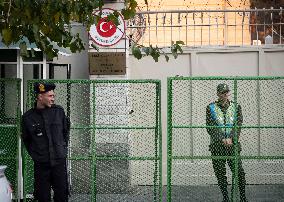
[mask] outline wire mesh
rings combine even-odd
[[[7,167],[5,174],[10,183],[12,184],[14,197],[17,198],[18,182],[18,142],[20,123],[20,104],[21,100],[20,93],[20,79],[0,79],[0,165],[6,165]]]
[[[55,92],[56,104],[61,105],[70,118],[71,125],[68,160],[68,167],[70,187],[71,194],[70,201],[161,201],[161,162],[160,105],[160,82],[155,80],[113,80],[101,81],[79,80],[45,80],[39,82],[54,82],[56,86]],[[25,165],[24,188],[25,199],[29,202],[28,196],[32,196],[33,181],[31,163]],[[39,80],[29,81],[29,108],[33,106],[33,83]],[[30,159],[26,153],[24,159]]]
[[[283,105],[284,101],[284,77],[192,77],[190,78],[168,78],[168,85],[168,184],[167,197],[168,201],[220,201],[224,199],[221,190],[227,190],[229,198],[235,201],[239,201],[241,197],[245,195],[248,201],[260,201],[268,199],[272,201],[283,201],[284,175],[283,169],[284,163],[283,149],[284,109]],[[206,117],[213,114],[207,114],[206,107],[218,99],[216,88],[219,83],[225,83],[230,87],[229,98],[234,109],[234,119],[239,116],[238,112],[240,104],[243,118],[243,125],[235,123],[231,126],[226,126],[233,131],[233,145],[229,148],[224,148],[218,144],[218,150],[224,150],[223,152],[213,153],[216,149],[212,135],[218,136],[216,131],[226,129],[225,125],[208,125]],[[227,188],[219,188],[216,176],[221,171],[228,184]],[[206,130],[216,129],[210,136]],[[239,140],[237,134],[238,128],[241,129]],[[225,170],[220,168],[225,161]],[[212,161],[217,162],[214,170]],[[245,174],[245,180],[242,174],[242,167]],[[245,183],[245,194],[242,188]],[[219,182],[220,186],[225,184]]]

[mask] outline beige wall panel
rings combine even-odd
[[[198,64],[192,71],[192,75],[195,76],[233,76],[231,75],[238,76],[257,76],[258,72],[258,52],[237,52],[233,53],[227,52],[215,52],[210,53],[197,53],[197,60]]]
[[[171,45],[171,41],[175,41],[180,40],[191,46],[208,45],[251,45],[251,38],[249,28],[249,16],[247,13],[223,12],[198,12],[196,13],[185,13],[177,14],[179,13],[155,14],[145,15],[146,21],[146,29],[143,38],[137,43],[148,44],[152,44],[160,46],[167,46]],[[163,0],[161,1],[148,1],[149,5],[148,7],[150,11],[181,10],[222,10],[245,9],[250,9],[250,2],[236,1],[230,1],[230,4],[225,1],[195,1],[193,2],[189,1]],[[144,0],[137,0],[141,10],[147,10],[144,4]],[[190,30],[190,25],[195,25],[194,30]],[[155,36],[163,37],[163,41],[159,40]],[[164,28],[167,26],[173,27],[171,29]],[[224,33],[220,37],[219,33]],[[210,32],[208,26],[210,23]],[[162,20],[164,16],[166,20]],[[227,24],[225,28],[224,24]],[[170,31],[165,31],[165,29]]]
[[[284,76],[284,51],[282,50],[279,51],[270,51],[264,52],[265,65],[263,67],[260,72],[261,72],[261,75],[276,76]]]

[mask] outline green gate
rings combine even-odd
[[[69,148],[68,166],[71,195],[70,201],[162,201],[161,152],[161,136],[160,81],[154,80],[44,80],[40,82],[53,82],[57,85],[55,90],[56,98],[56,104],[62,105],[71,121],[71,128]],[[33,186],[33,170],[32,162],[29,156],[25,152],[24,159],[24,198],[28,201],[32,198]],[[30,109],[34,103],[33,86],[34,80],[28,82],[29,90],[28,105]]]
[[[0,79],[0,165],[6,165],[7,167],[5,174],[8,179],[12,185],[13,189],[14,197],[17,198],[18,188],[18,160],[19,162],[18,148],[20,128],[20,120],[21,112],[20,108],[21,104],[21,79]]]
[[[238,170],[238,165],[236,162],[241,158],[246,177],[246,193],[248,200],[259,201],[266,198],[272,201],[283,201],[284,174],[284,77],[192,77],[188,78],[182,77],[176,77],[168,79],[168,178],[167,197],[168,201],[222,201],[222,197],[212,166],[211,159],[233,159],[235,172],[231,178],[231,172],[227,167],[227,175],[229,183],[228,191],[232,200],[239,201],[239,196],[237,183],[239,179],[236,174]],[[221,126],[206,126],[206,106],[217,99],[216,88],[219,83],[225,83],[231,88],[231,100],[241,105],[243,117],[243,126],[233,126],[234,129],[241,128],[240,141],[242,148],[240,155],[236,151],[239,145],[235,135],[234,156],[212,156],[209,150],[210,138],[206,129],[211,128],[225,128]]]

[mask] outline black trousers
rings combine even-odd
[[[39,163],[35,162],[34,165],[34,193],[35,199],[39,201],[40,202],[50,202],[51,200],[51,188],[53,189],[54,193],[54,202],[67,202],[68,200],[68,185],[66,159],[61,159],[53,166],[52,167],[50,163]]]
[[[220,187],[222,193],[225,200],[229,199],[228,195],[227,186],[228,185],[226,173],[226,162],[227,162],[229,166],[232,173],[233,179],[235,174],[239,175],[238,176],[238,184],[240,195],[241,201],[246,199],[245,192],[245,186],[246,182],[245,177],[245,173],[240,158],[238,161],[237,172],[235,169],[234,160],[232,159],[212,159],[212,161],[214,172],[218,182],[218,186]],[[221,143],[210,144],[210,149],[212,156],[225,156],[223,157],[230,156],[234,156],[234,146],[227,147]],[[241,146],[239,143],[237,146],[236,144],[238,155],[239,155],[241,150]]]

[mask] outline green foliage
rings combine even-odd
[[[2,42],[8,46],[20,42],[21,55],[26,55],[34,51],[27,51],[27,45],[24,39],[27,39],[29,43],[33,43],[46,54],[48,58],[53,58],[57,56],[59,50],[53,46],[54,42],[60,47],[69,48],[73,53],[81,51],[85,49],[85,45],[79,35],[71,32],[71,23],[74,22],[82,23],[89,30],[90,26],[100,20],[100,15],[95,17],[92,13],[96,10],[101,10],[103,5],[104,0],[0,0],[0,33],[2,37]],[[138,45],[132,46],[132,53],[137,59],[141,59],[145,55],[151,55],[157,63],[160,55],[164,55],[167,61],[169,60],[168,55],[163,52],[160,48],[151,46],[147,47],[142,47]],[[136,12],[137,3],[136,0],[125,0],[125,8],[121,12],[126,20],[134,17]],[[178,56],[178,51],[182,53],[181,45],[183,45],[183,42],[178,41],[171,46],[171,51],[175,58]],[[113,21],[117,26],[119,12],[115,12],[108,16],[107,20]],[[145,0],[147,6],[149,1]]]
[[[72,19],[89,25],[93,22],[92,10],[97,6],[94,2],[83,0],[78,1],[74,0],[10,0],[12,1],[1,0],[0,9],[2,15],[0,19],[0,28],[2,35],[2,42],[8,46],[13,43],[16,43],[26,37],[30,43],[35,43],[37,47],[47,54],[51,58],[55,57],[58,52],[50,42],[56,42],[61,47],[69,47],[74,52],[84,50],[81,39],[79,39],[77,35],[72,35],[70,31],[70,24]],[[26,49],[27,47],[24,41],[20,45],[22,54],[27,53]]]
[[[123,8],[121,12],[125,19],[126,20],[127,20],[134,17],[136,12],[137,2],[134,0],[125,0],[125,8],[124,10]]]
[[[183,51],[180,45],[184,45],[184,42],[182,41],[176,41],[176,43],[175,43],[172,41],[171,51],[175,59],[178,57],[178,51],[181,53],[183,53]]]
[[[169,61],[169,57],[167,53],[162,49],[164,48],[153,47],[151,44],[149,47],[145,47],[137,44],[133,44],[135,45],[132,45],[132,54],[133,54],[135,58],[140,59],[144,56],[152,56],[155,62],[158,62],[159,57],[163,54],[167,62]],[[172,42],[172,44],[170,48],[171,52],[175,59],[177,58],[179,53],[183,54],[183,51],[181,47],[181,45],[185,45],[183,41],[175,41],[177,42]]]
[[[140,48],[139,48],[136,46],[132,46],[132,54],[133,54],[135,58],[140,59],[142,58],[142,54]]]
[[[52,44],[53,41],[60,47],[68,48],[69,47],[72,52],[79,52],[84,50],[84,45],[79,35],[71,33],[71,22],[77,22],[82,23],[89,29],[91,25],[95,22],[95,16],[93,16],[93,11],[101,9],[103,5],[103,0],[25,0],[0,0],[0,32],[2,36],[2,42],[7,46],[18,43],[19,41],[23,41],[24,38],[28,39],[29,43],[33,43],[51,58],[57,56],[58,51]],[[130,17],[134,15],[137,4],[136,0],[126,0],[126,9],[123,10],[126,17]],[[27,46],[26,42],[22,42],[20,45],[22,55],[27,53]],[[118,13],[115,13],[107,18],[117,24],[118,23],[117,19]]]

